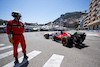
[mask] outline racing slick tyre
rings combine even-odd
[[[47,39],[49,39],[49,34],[45,34],[44,37]]]
[[[68,41],[67,37],[62,37],[62,41],[61,39],[63,46],[68,46]]]
[[[64,47],[65,46],[66,46],[70,48],[73,47],[73,42],[71,38],[69,37],[67,37],[63,36],[61,41]]]

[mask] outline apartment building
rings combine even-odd
[[[90,20],[89,19],[89,14],[85,15],[84,14],[84,18],[83,29],[88,29],[88,25]]]
[[[89,12],[87,16],[86,14],[86,17],[84,19],[84,25],[83,23],[84,28],[88,28],[90,30],[100,30],[100,0],[91,0],[90,4],[89,5]]]
[[[80,24],[77,29],[83,29],[84,17],[86,16],[82,15],[79,19],[79,24]]]

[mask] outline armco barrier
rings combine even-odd
[[[88,31],[95,32],[100,32],[100,30],[90,30]]]
[[[100,32],[100,30],[97,30],[97,32]]]

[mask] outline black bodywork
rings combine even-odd
[[[70,35],[71,35],[71,37],[67,36],[62,36],[62,38],[56,37],[62,33],[49,34],[45,34],[44,36],[47,40],[48,39],[50,38],[54,41],[60,42],[64,45],[62,46],[66,46],[70,47],[74,45],[72,44],[82,44],[82,43],[85,39],[86,38],[86,34],[84,33],[75,32],[74,34],[67,33]]]

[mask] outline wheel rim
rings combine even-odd
[[[63,38],[62,40],[62,44],[65,46],[66,46],[68,42],[67,38]]]
[[[62,40],[63,45],[64,44],[66,44],[66,39],[64,37]]]

